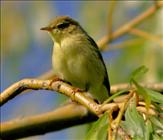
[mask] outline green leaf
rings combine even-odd
[[[137,78],[144,74],[148,71],[148,68],[143,65],[143,66],[138,67],[137,69],[133,71],[130,77],[130,84],[132,81],[132,79],[136,80]]]
[[[150,140],[152,135],[151,135],[153,131],[152,125],[151,121],[147,120],[146,122],[145,129],[145,133],[144,131],[145,135],[145,140]]]
[[[157,118],[153,116],[153,118],[151,115],[150,119],[153,124],[154,125],[158,128],[163,131],[163,123],[159,121],[159,118]]]
[[[125,121],[121,122],[121,126],[132,138],[137,139],[144,138],[145,124],[142,116],[137,112],[136,107],[136,102],[134,101],[131,105],[131,102],[127,109],[125,115]]]
[[[149,109],[151,103],[151,99],[149,95],[148,96],[148,91],[146,91],[146,89],[140,85],[133,79],[132,80],[132,81],[137,88],[137,93],[140,95],[142,95],[145,101],[147,110]]]
[[[108,103],[118,96],[128,91],[128,89],[127,89],[120,91],[114,94],[105,101],[104,101],[102,105],[106,105],[104,104]]]
[[[150,89],[144,88],[148,94],[151,98],[152,101],[155,102],[162,104],[163,104],[163,95],[161,93],[154,91]]]
[[[153,139],[151,140],[163,140],[163,136],[159,136],[156,134],[152,135]]]
[[[138,136],[136,136],[131,139],[133,140],[143,140],[145,139]]]
[[[108,113],[106,113],[94,123],[89,131],[86,136],[85,140],[100,140],[98,139],[102,140],[106,140],[107,136],[108,124],[109,126],[108,121]]]

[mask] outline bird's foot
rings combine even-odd
[[[79,88],[73,87],[73,93],[79,92],[83,92],[85,91]]]
[[[75,101],[75,94],[78,92],[83,92],[85,91],[79,88],[74,87],[73,86],[72,91],[73,98],[71,98],[72,102]]]
[[[63,81],[63,80],[56,76],[54,76],[49,85],[52,86],[53,82],[59,81]]]

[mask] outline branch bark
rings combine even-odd
[[[151,89],[158,92],[163,92],[163,83],[140,83],[141,86]],[[130,84],[126,83],[121,83],[123,84],[119,84],[111,86],[111,94],[113,94],[119,91],[127,89],[130,87]]]
[[[31,136],[35,135],[44,134],[48,132],[60,130],[61,129],[70,127],[75,125],[82,124],[90,122],[97,120],[98,117],[97,117],[89,112],[88,111],[85,107],[76,103],[72,103],[65,106],[60,107],[54,111],[43,114],[40,114],[38,115],[25,118],[21,118],[2,123],[1,126],[1,137],[3,140],[16,139]]]
[[[71,98],[72,99],[88,108],[90,111],[97,115],[97,116],[101,114],[100,107],[99,105],[86,95],[88,93],[84,92],[74,92],[74,87],[73,87],[70,85],[61,81],[57,81],[53,82],[53,80],[47,80],[29,79],[24,79],[12,85],[4,91],[1,93],[0,98],[0,105],[2,105],[6,103],[9,100],[13,98],[19,94],[23,91],[30,89],[37,90],[41,89],[48,90],[56,91],[65,95]]]
[[[34,135],[43,134],[47,132],[55,131],[58,130],[76,125],[90,122],[96,120],[99,112],[102,112],[106,110],[111,109],[113,110],[118,108],[122,104],[120,103],[114,103],[106,104],[106,106],[101,107],[101,106],[97,104],[92,100],[83,95],[83,93],[77,92],[78,93],[73,93],[74,88],[67,84],[61,81],[57,81],[51,84],[51,80],[46,80],[28,79],[24,79],[14,84],[7,89],[2,93],[1,94],[1,104],[7,102],[8,100],[13,98],[24,90],[32,89],[36,90],[39,89],[54,90],[62,93],[66,95],[67,96],[69,96],[74,100],[83,105],[81,105],[74,103],[63,106],[59,108],[54,111],[39,115],[8,121],[1,124],[1,138],[5,139],[9,139],[20,138]],[[161,92],[163,92],[163,83],[158,83],[160,84],[141,84],[142,86]],[[129,88],[129,84],[118,84],[120,85],[115,85],[111,87],[111,92],[112,94],[117,92],[121,90],[127,89]],[[90,113],[91,110],[94,114]]]
[[[70,85],[61,81],[57,81],[52,83],[52,80],[47,80],[29,79],[24,79],[20,81],[16,83],[15,83],[8,88],[0,94],[0,105],[2,105],[22,92],[22,91],[31,89],[35,90],[39,90],[40,89],[56,91],[70,97],[71,99],[76,101],[82,104],[83,105],[87,106],[90,110],[96,114],[100,113],[99,112],[99,108],[97,104],[91,99],[86,96],[85,96],[84,92],[78,92],[74,93],[74,87],[73,87]],[[141,85],[148,88],[152,89],[159,92],[163,92],[163,83],[154,83],[144,84],[142,83]],[[122,84],[120,84],[111,86],[111,94],[113,94],[117,92],[122,90],[127,89],[131,86],[130,85],[126,83]],[[94,107],[95,106],[97,107]]]

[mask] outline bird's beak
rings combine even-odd
[[[47,26],[48,27],[43,27],[39,30],[41,30],[50,31],[48,32],[52,31],[52,28]]]

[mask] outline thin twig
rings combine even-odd
[[[108,36],[111,36],[112,34],[112,30],[113,26],[112,28],[113,22],[113,14],[115,9],[116,3],[116,1],[111,1],[109,5],[109,9],[107,10],[109,10],[108,17]]]
[[[107,50],[111,51],[116,49],[120,49],[128,47],[140,46],[141,43],[144,43],[144,39],[139,37],[140,38],[136,37],[138,38],[128,39],[130,40],[125,40],[125,41],[110,45],[109,44],[110,47],[103,48],[105,49],[102,51],[107,51]]]
[[[151,115],[155,116],[153,115],[157,116],[158,115],[158,111],[157,113],[154,109],[151,108],[147,110],[148,109],[144,106],[145,107],[139,106],[135,108],[138,109],[136,110],[142,113],[144,113],[148,115]]]
[[[106,45],[109,41],[117,38],[121,36],[130,31],[130,29],[131,29],[135,26],[139,24],[144,20],[155,13],[157,10],[163,6],[163,1],[158,1],[157,4],[157,8],[154,4],[154,6],[152,6],[144,12],[136,17],[132,20],[125,24],[115,31],[113,32],[111,36],[106,35],[100,39],[97,43],[101,50],[103,50],[106,46]]]
[[[154,90],[159,92],[163,92],[163,83],[140,83],[141,86]],[[112,94],[122,90],[127,89],[130,87],[130,84],[124,83],[123,84],[119,84],[111,86],[111,92]]]
[[[157,36],[146,32],[135,28],[134,28],[130,30],[129,33],[142,37],[149,40],[153,41],[157,43],[162,47],[163,47],[163,40],[160,40],[162,39]]]
[[[133,92],[135,91],[131,91],[128,95],[127,97],[122,104],[120,108],[120,110],[118,114],[118,115],[115,120],[114,119],[111,125],[114,131],[114,135],[113,139],[116,140],[117,133],[119,125],[122,119],[124,113],[127,107],[128,101],[129,101],[132,96],[133,98],[134,93]]]

